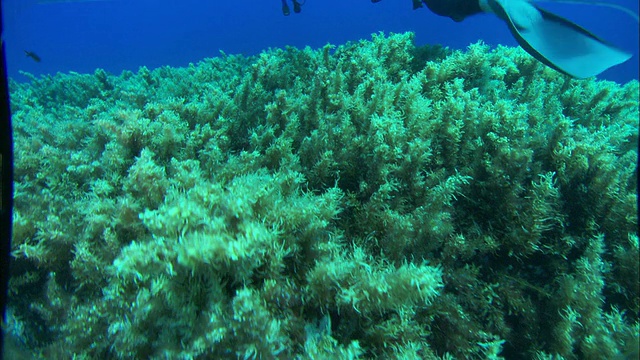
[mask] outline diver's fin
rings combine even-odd
[[[487,0],[487,3],[493,12],[506,22],[512,34],[522,48],[542,63],[561,72],[577,78],[584,78],[597,75],[611,67],[627,61],[632,55],[606,42],[580,26],[564,18],[540,8],[526,0]]]
[[[544,2],[548,2],[565,3],[572,4],[589,5],[605,7],[611,8],[616,10],[621,11],[630,16],[637,22],[640,23],[640,18],[636,12],[625,6],[606,2],[602,1],[590,0],[538,0]]]

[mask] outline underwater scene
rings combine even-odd
[[[12,1],[3,4],[15,155],[14,206],[9,303],[4,322],[6,359],[637,359],[640,325],[638,199],[638,137],[639,109],[637,1],[603,3],[588,0],[537,2],[526,0],[437,0],[267,1],[210,5],[200,1]],[[126,32],[106,16],[120,7],[137,9],[142,26],[128,30],[136,41],[115,36],[103,40],[83,34],[48,45],[20,20],[33,16],[81,31],[70,19],[88,24],[87,33]],[[247,27],[239,32],[206,31],[211,40],[203,45],[204,12],[228,27]],[[177,14],[175,23],[166,19],[173,5],[185,11],[188,3],[194,26]],[[430,37],[430,25],[445,29]]]

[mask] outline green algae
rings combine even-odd
[[[637,195],[638,81],[623,85],[593,80],[573,80],[542,66],[519,49],[472,44],[466,52],[413,45],[413,34],[396,34],[324,49],[272,49],[255,57],[221,56],[184,68],[143,69],[115,76],[98,69],[94,74],[59,74],[10,85],[16,144],[16,185],[10,332],[35,355],[50,358],[434,358],[609,358],[628,355],[639,337]]]

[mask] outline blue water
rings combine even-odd
[[[77,2],[39,3],[35,0],[4,0],[3,4],[8,70],[11,77],[24,81],[18,71],[24,71],[37,75],[72,71],[84,73],[100,68],[117,74],[126,69],[136,71],[141,65],[152,69],[163,65],[183,66],[206,57],[217,56],[221,50],[229,54],[239,53],[252,55],[270,47],[282,47],[286,45],[320,47],[328,43],[336,44],[370,38],[370,33],[415,31],[417,44],[439,44],[455,48],[464,48],[471,43],[481,40],[491,45],[516,45],[504,24],[492,15],[479,15],[458,23],[435,15],[426,8],[413,11],[410,0],[387,0],[374,4],[367,0],[307,0],[300,14],[282,15],[280,0],[227,1],[219,0],[124,0]],[[634,54],[632,59],[604,73],[599,77],[623,83],[638,78],[638,23],[630,16],[612,9],[583,5],[542,3],[546,8],[571,19],[600,36]],[[638,13],[638,0],[617,0],[612,2],[626,6]],[[39,64],[24,55],[24,50],[34,51],[43,59]]]

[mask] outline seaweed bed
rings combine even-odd
[[[184,68],[142,69],[115,76],[99,69],[93,74],[57,74],[10,85],[15,136],[16,166],[11,305],[6,327],[15,350],[50,359],[364,358],[441,359],[466,358],[607,359],[637,356],[639,320],[637,197],[638,81],[622,85],[604,81],[571,79],[541,65],[520,49],[473,44],[466,51],[414,46],[412,33],[373,36],[372,40],[318,49],[272,49],[254,57],[221,55]]]

